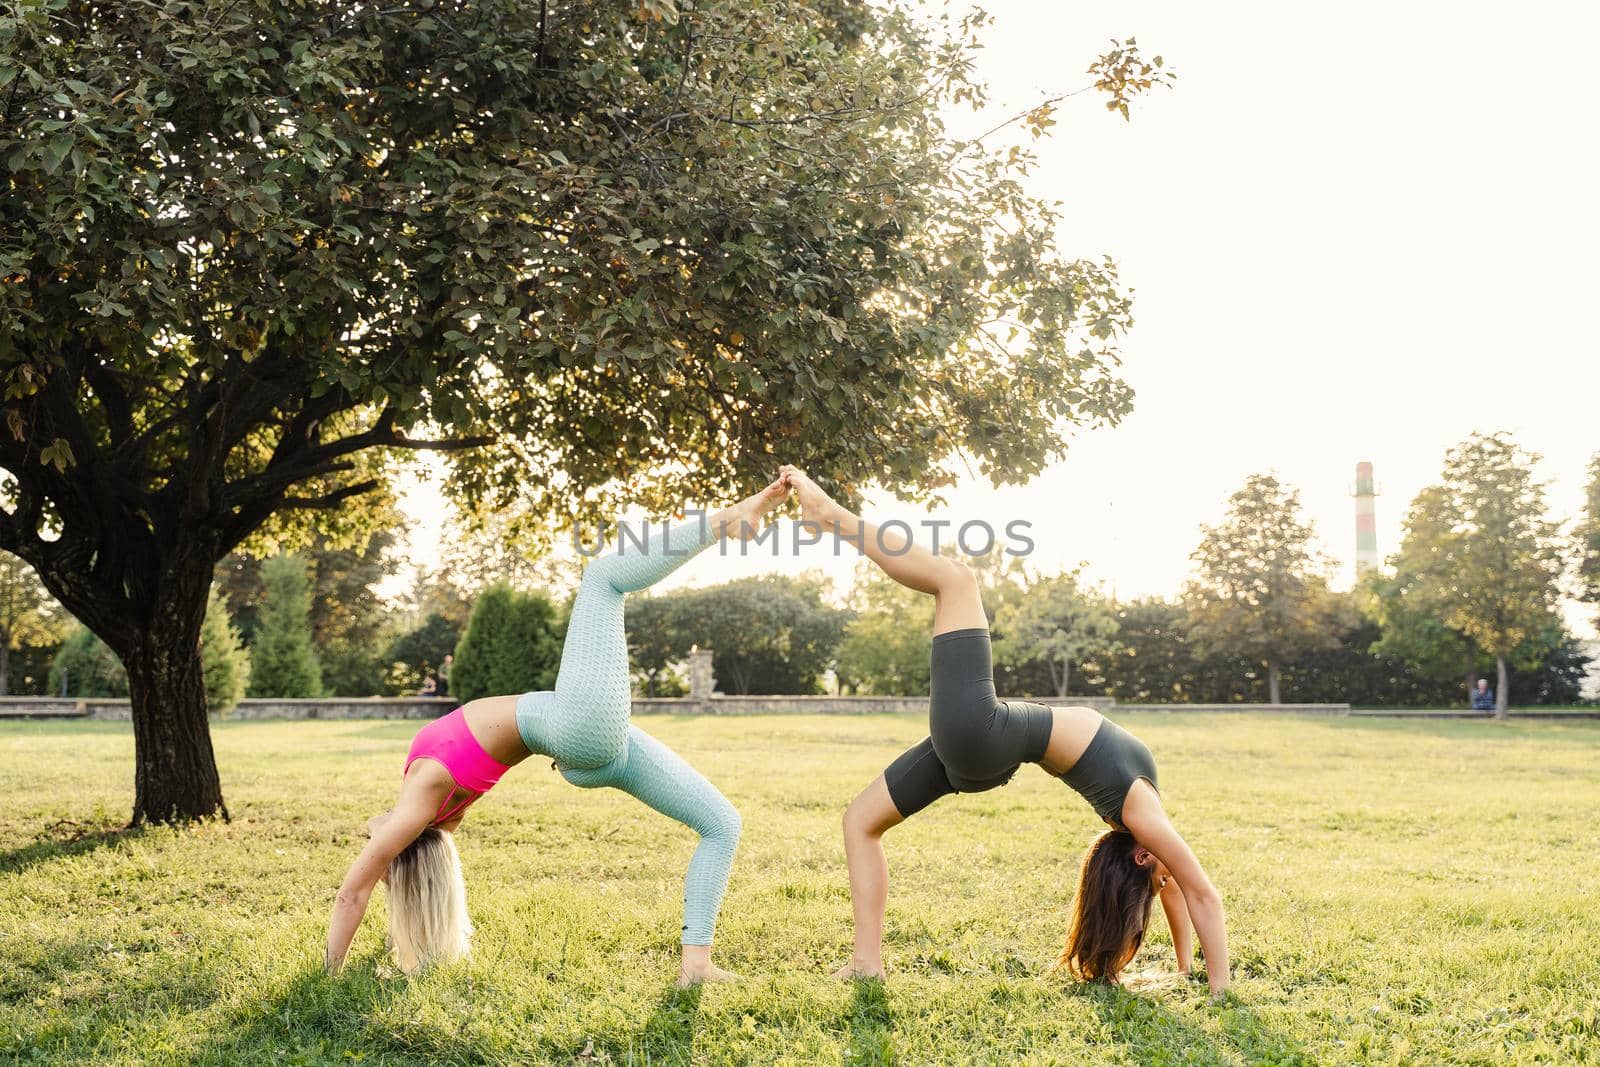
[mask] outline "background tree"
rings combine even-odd
[[[1556,525],[1547,519],[1543,485],[1533,478],[1538,456],[1520,449],[1504,434],[1475,434],[1447,453],[1440,483],[1419,493],[1409,513],[1401,551],[1401,561],[1426,560],[1409,569],[1415,576],[1409,600],[1493,658],[1497,669],[1496,716],[1503,719],[1509,700],[1510,669],[1514,663],[1535,664],[1548,650],[1541,639],[1561,631],[1556,613],[1561,562]]]
[[[251,664],[249,653],[243,646],[239,632],[229,617],[226,601],[218,590],[213,588],[209,597],[207,613],[200,634],[204,682],[209,712],[214,715],[221,715],[233,708],[245,694],[249,683]]]
[[[693,645],[692,627],[683,618],[684,592],[671,592],[657,595],[634,594],[625,601],[626,627],[630,665],[638,676],[644,696],[669,695],[660,690],[661,684],[670,678],[674,666],[684,660]]]
[[[1438,543],[1434,535],[1419,533],[1430,520],[1428,510],[1414,507],[1408,515],[1401,550],[1391,557],[1394,575],[1369,575],[1359,592],[1367,613],[1377,622],[1378,634],[1370,649],[1375,657],[1403,661],[1420,677],[1439,683],[1445,705],[1459,705],[1470,699],[1470,693],[1480,672],[1480,657],[1473,641],[1441,620],[1439,607],[1425,602],[1431,585],[1430,572],[1446,562],[1431,551]]]
[[[129,680],[124,666],[112,650],[86,627],[78,623],[72,629],[49,665],[48,694],[61,696],[64,680],[67,696],[112,698],[129,696]],[[233,707],[246,692],[250,671],[250,659],[228,614],[225,599],[214,592],[208,599],[208,610],[200,635],[202,669],[209,710],[219,715]]]
[[[431,613],[419,626],[398,635],[388,645],[385,656],[387,665],[385,690],[394,694],[409,694],[417,691],[428,674],[437,672],[445,657],[454,653],[463,633],[463,628],[439,613]]]
[[[435,581],[447,580],[454,589],[478,590],[503,581],[516,588],[548,590],[554,592],[575,592],[585,561],[567,537],[559,536],[557,531],[536,522],[524,507],[482,506],[472,509],[459,507],[445,530],[440,548],[441,565]],[[435,585],[430,595],[445,596],[447,591]]]
[[[456,450],[450,492],[471,507],[518,502],[540,521],[615,515],[622,500],[660,515],[694,491],[726,498],[767,478],[777,452],[803,455],[835,492],[868,478],[923,494],[949,484],[958,454],[995,482],[1023,482],[1061,455],[1072,426],[1117,421],[1131,406],[1114,351],[1132,308],[1110,261],[1068,260],[1056,250],[1057,208],[1023,192],[1031,152],[946,134],[945,110],[984,99],[970,60],[982,16],[928,24],[899,8],[849,2],[606,0],[580,5],[504,0],[421,0],[339,5],[291,0],[150,0],[137,6],[28,3],[7,12],[0,192],[0,465],[14,480],[0,516],[0,546],[25,558],[60,602],[113,647],[130,671],[136,755],[134,822],[225,814],[207,727],[197,641],[214,564],[263,530],[294,548],[318,525],[361,520],[342,505],[386,483],[398,454],[424,448]],[[1114,109],[1167,76],[1128,43],[1100,56],[1090,76]],[[1044,104],[1017,118],[1039,133],[1051,123]]]
[[[34,572],[25,562],[9,552],[0,551],[0,697],[12,693],[12,654],[28,647],[59,645],[71,620],[51,598]]]
[[[1578,525],[1579,552],[1578,571],[1581,598],[1600,606],[1600,453],[1596,453],[1589,466],[1585,508]],[[1596,615],[1596,625],[1600,627],[1600,615]]]
[[[996,619],[1003,627],[1004,637],[997,642],[996,657],[1009,663],[1041,662],[1047,667],[1053,694],[1061,698],[1069,694],[1072,666],[1091,656],[1103,655],[1112,648],[1118,625],[1114,607],[1100,591],[1084,586],[1077,570],[1030,582],[1016,604]]]
[[[401,563],[397,553],[404,527],[404,517],[387,494],[377,494],[362,501],[365,531],[344,537],[315,529],[300,554],[307,560],[311,586],[310,624],[322,674],[323,693],[330,695],[367,696],[381,691],[388,664],[383,656],[397,622],[377,587],[398,572]],[[247,645],[253,641],[263,592],[261,563],[277,551],[273,548],[262,555],[243,551],[230,554],[216,568],[216,580],[226,595],[234,621]]]
[[[1269,702],[1281,703],[1280,675],[1284,665],[1307,651],[1335,643],[1338,623],[1326,583],[1327,561],[1311,547],[1312,528],[1300,520],[1299,494],[1270,475],[1253,475],[1230,497],[1228,514],[1220,525],[1203,527],[1202,542],[1191,556],[1197,571],[1185,590],[1190,636],[1202,651],[1213,654],[1238,654],[1265,666]]]
[[[1202,658],[1187,639],[1187,612],[1182,605],[1158,598],[1144,598],[1119,604],[1116,609],[1119,639],[1116,646],[1097,658],[1108,689],[1118,700],[1131,703],[1170,703],[1194,700],[1194,677]]]
[[[48,685],[51,694],[59,696],[112,698],[129,696],[128,674],[114,652],[87,627],[78,624],[67,636],[50,667]]]
[[[283,554],[264,561],[262,565],[263,595],[254,642],[251,647],[252,665],[248,692],[254,697],[287,698],[307,698],[321,696],[321,672],[313,642],[310,618],[309,584],[306,561],[296,554]]]
[[[933,617],[933,598],[900,585],[872,565],[865,564],[858,568],[849,602],[853,613],[836,652],[834,668],[842,691],[878,695],[923,695],[928,693],[930,664],[929,639]]]
[[[1513,656],[1510,665],[1508,691],[1518,694],[1518,703],[1540,705],[1570,705],[1584,702],[1583,691],[1592,659],[1580,641],[1563,626],[1557,617],[1554,630],[1544,633],[1533,643],[1544,652],[1536,658],[1519,660]]]
[[[466,629],[455,650],[455,661],[451,676],[451,695],[464,702],[484,696],[511,694],[553,688],[560,660],[563,629],[554,606],[545,595],[519,591],[502,582],[487,588],[478,598]]]
[[[713,651],[713,670],[718,681],[729,692],[740,694],[818,694],[822,675],[831,664],[851,614],[829,604],[824,599],[825,584],[818,579],[765,575],[685,592],[679,617],[692,640]]]

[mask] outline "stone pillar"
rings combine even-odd
[[[692,647],[688,655],[689,699],[697,703],[699,712],[710,712],[710,700],[714,691],[713,652],[708,649],[702,649],[697,645]]]

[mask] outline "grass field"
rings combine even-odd
[[[232,822],[183,831],[115,832],[131,806],[131,732],[119,724],[6,723],[0,734],[0,1060],[115,1063],[1372,1063],[1600,1063],[1600,854],[1600,722],[1508,723],[1146,715],[1121,718],[1157,753],[1168,808],[1222,890],[1229,914],[1237,997],[1215,1006],[1199,986],[1172,980],[1172,954],[1159,916],[1131,989],[1076,986],[1045,974],[1059,948],[1080,850],[1098,829],[1088,805],[1032,767],[1001,791],[944,800],[888,837],[892,876],[887,985],[827,980],[848,954],[849,904],[837,823],[844,802],[922,729],[913,717],[648,718],[640,722],[708,773],[745,815],[745,835],[718,934],[718,960],[746,977],[739,985],[673,994],[681,877],[693,837],[620,793],[572,789],[535,758],[476,807],[459,836],[478,936],[472,960],[406,982],[383,961],[381,890],[341,977],[318,973],[329,896],[361,842],[363,821],[391,802],[413,722],[226,723],[214,730]]]

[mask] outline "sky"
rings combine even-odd
[[[1588,56],[1600,33],[1600,5],[1577,3],[1117,3],[993,0],[978,73],[991,84],[990,112],[952,114],[953,132],[979,133],[999,117],[1090,81],[1083,71],[1112,38],[1136,37],[1145,55],[1161,54],[1179,76],[1175,87],[1135,101],[1130,123],[1106,111],[1095,93],[1062,104],[1053,136],[1038,143],[1032,191],[1063,203],[1059,244],[1068,256],[1112,256],[1135,295],[1135,326],[1123,345],[1125,379],[1137,390],[1133,414],[1117,427],[1080,433],[1066,459],[1026,486],[1001,489],[967,478],[936,517],[1028,520],[1036,546],[1029,563],[1043,573],[1077,565],[1120,597],[1179,592],[1203,524],[1220,520],[1228,497],[1253,472],[1272,472],[1295,488],[1343,587],[1353,581],[1355,463],[1376,464],[1379,553],[1394,552],[1409,499],[1438,476],[1445,450],[1475,431],[1506,431],[1539,455],[1553,516],[1568,521],[1581,509],[1585,466],[1600,449],[1600,338],[1593,318],[1600,278],[1595,85]],[[855,563],[815,550],[798,559],[701,558],[679,573],[676,583],[716,582],[756,571],[818,568],[846,582]],[[438,494],[423,485],[405,496],[422,556],[439,529]],[[869,500],[869,518],[925,519],[923,508],[882,497]],[[1587,610],[1568,616],[1588,636]]]

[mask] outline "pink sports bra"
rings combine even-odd
[[[471,795],[450,807],[450,795],[445,798],[430,825],[447,822],[463,813],[465,809],[495,785],[509,768],[489,755],[469,730],[462,708],[458,708],[426,725],[415,736],[407,757],[404,774],[416,759],[426,757],[434,760],[442,765],[460,788],[470,791]]]

